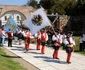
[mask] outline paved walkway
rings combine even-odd
[[[18,56],[19,56],[23,59],[35,66],[41,70],[85,70],[85,56],[74,53],[73,54],[71,60],[72,63],[71,64],[67,64],[66,61],[66,55],[67,55],[65,51],[61,50],[59,50],[59,56],[60,60],[54,59],[52,58],[53,50],[54,49],[46,47],[45,52],[45,54],[41,54],[40,51],[41,50],[36,50],[36,46],[35,48],[36,45],[32,44],[30,44],[30,50],[26,53],[24,48],[24,44],[20,45],[13,45],[13,47],[4,47],[9,50]],[[6,44],[5,44],[6,46],[8,45]]]

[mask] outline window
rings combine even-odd
[[[5,22],[7,20],[7,16],[5,16],[4,20],[5,18]]]
[[[19,20],[19,16],[17,16],[17,20]]]

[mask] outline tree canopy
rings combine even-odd
[[[57,13],[61,15],[85,15],[85,0],[40,0],[40,3],[39,4],[44,8],[47,10],[48,14],[55,13]],[[27,4],[25,4],[33,7],[36,8],[38,5],[37,1],[35,0],[28,0]]]

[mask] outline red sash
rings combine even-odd
[[[56,42],[54,42],[54,46],[60,46],[60,43]]]

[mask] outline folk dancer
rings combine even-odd
[[[58,51],[61,45],[60,44],[60,39],[58,34],[57,32],[55,36],[55,33],[52,37],[53,45],[54,50],[53,55],[54,60],[55,59],[59,59],[58,56]]]
[[[40,39],[41,41],[40,36],[41,38],[41,32],[39,31],[35,34],[36,40],[37,38],[37,42],[36,49],[39,50],[40,50],[40,46],[41,42]]]
[[[66,50],[67,56],[67,61],[66,59],[67,63],[71,63],[70,60],[72,53],[74,45],[75,47],[75,42],[72,36],[72,32],[69,32],[67,38],[67,46]]]
[[[42,30],[41,33],[41,46],[42,44],[41,53],[44,54],[45,52],[45,46],[47,39],[48,41],[48,36],[45,30]]]
[[[27,52],[29,50],[30,38],[30,32],[27,30],[25,30],[23,34],[25,43],[25,48]]]
[[[13,34],[10,28],[8,32],[7,31],[8,37],[8,47],[12,47],[12,42]]]
[[[66,50],[66,46],[67,47],[65,43],[67,37],[65,33],[63,33],[62,42],[63,50]]]

